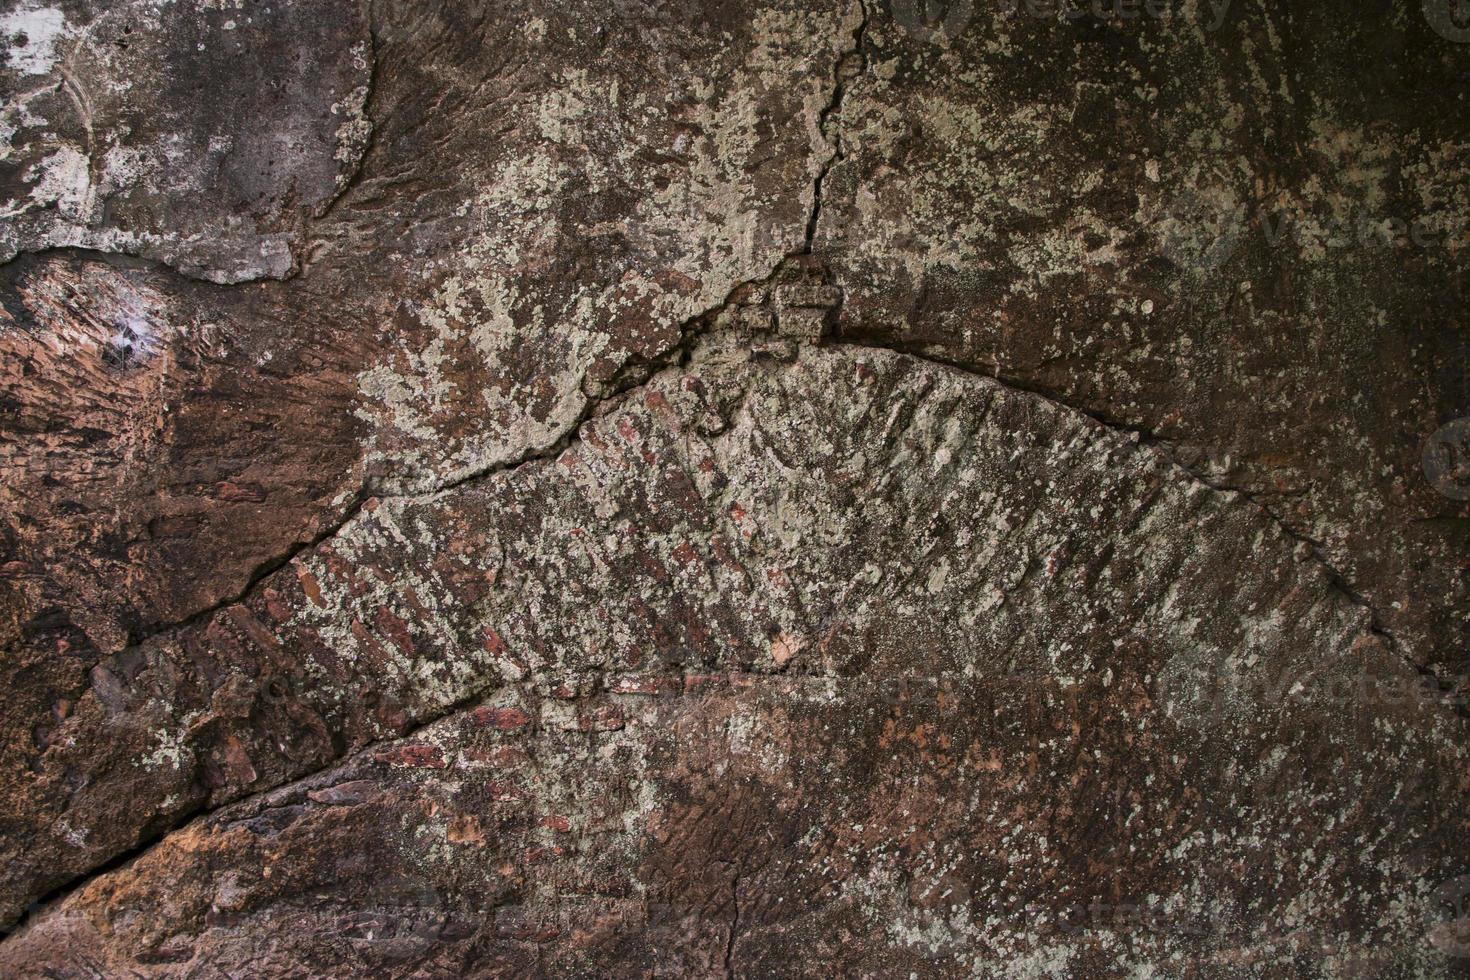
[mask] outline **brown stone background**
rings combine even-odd
[[[1470,234],[1470,11],[1458,0],[617,0],[0,0],[0,975],[25,977],[166,976],[1458,976],[1470,960],[1470,427]]]

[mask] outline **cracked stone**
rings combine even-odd
[[[379,501],[243,603],[102,667],[118,679],[109,705],[86,694],[57,734],[38,781],[94,774],[70,805],[93,811],[129,792],[82,849],[57,838],[48,865],[80,850],[91,860],[143,837],[156,813],[187,814],[302,778],[356,781],[362,770],[471,772],[491,761],[491,783],[465,782],[522,815],[556,785],[586,796],[569,808],[603,829],[576,845],[510,845],[577,895],[623,899],[604,928],[618,936],[654,912],[629,894],[665,894],[672,930],[694,935],[701,875],[683,863],[690,842],[650,855],[650,821],[680,838],[702,823],[684,809],[781,795],[804,812],[829,780],[823,818],[787,814],[775,841],[747,859],[770,863],[770,893],[810,896],[765,924],[783,939],[757,944],[775,958],[849,915],[887,918],[952,878],[973,902],[1002,894],[983,860],[916,881],[964,853],[993,854],[1006,834],[1069,813],[1077,829],[1029,843],[1035,862],[1011,869],[1006,894],[1050,911],[1090,904],[1142,840],[1170,856],[1130,886],[1175,895],[1204,845],[1218,876],[1188,879],[1231,924],[1219,948],[1279,956],[1277,909],[1253,916],[1229,851],[1249,852],[1266,826],[1277,846],[1256,881],[1318,928],[1364,935],[1340,962],[1419,963],[1421,922],[1389,909],[1448,874],[1465,827],[1456,798],[1465,761],[1458,719],[1428,699],[1343,704],[1355,678],[1401,687],[1417,677],[1320,566],[1256,506],[1203,486],[1158,453],[1043,398],[903,355],[857,348],[804,348],[794,362],[763,361],[719,338],[602,411],[564,452],[437,494]],[[269,956],[254,946],[274,914],[303,914],[288,875],[271,870],[272,889],[241,942],[205,931],[185,936],[182,972],[219,969],[248,952],[291,969],[321,969],[309,928]],[[603,779],[651,780],[639,790],[582,789],[570,758],[537,765],[551,783],[515,777],[506,748],[450,734],[468,723],[474,732],[518,732],[539,747],[556,733],[591,735],[582,766],[610,759]],[[436,823],[481,813],[469,803],[421,803],[418,817],[383,828],[384,841],[436,896],[452,885],[431,875]],[[1397,834],[1354,855],[1376,873],[1351,911],[1329,899],[1353,873],[1331,841],[1383,812],[1395,813]],[[559,940],[559,888],[466,885],[450,873],[468,909],[511,903]],[[1052,942],[1032,926],[985,940],[956,926],[939,945],[965,964],[990,955],[1042,955]],[[66,903],[12,942],[12,962],[37,969],[79,940]],[[823,884],[829,841],[809,855],[811,833],[845,831],[850,819],[858,836],[830,856],[892,855]],[[935,847],[908,852],[911,815],[951,807],[948,827],[973,827],[974,841],[930,825]],[[687,787],[673,749],[685,724],[713,727],[691,757],[712,770]],[[1098,817],[1096,793],[1111,802],[1118,823],[1085,864],[1067,858]],[[887,927],[921,935],[949,920],[948,901],[913,907]],[[1060,713],[1048,720],[970,733],[959,718],[993,719],[1001,709]],[[650,701],[619,704],[627,674],[676,681]],[[602,970],[626,962],[569,942],[565,970]],[[333,769],[346,754],[449,712],[444,722]],[[888,792],[897,745],[917,784],[869,815]],[[712,865],[745,836],[725,816],[711,828]],[[168,937],[130,933],[118,941],[116,969]],[[456,960],[478,946],[479,928],[423,951]],[[914,954],[881,944],[854,964],[896,968]],[[137,918],[145,931],[193,919],[160,909]],[[1152,956],[1205,955],[1162,934]],[[713,410],[726,418],[721,434],[701,438],[693,424]],[[730,718],[716,725],[707,700],[727,686]],[[246,782],[225,761],[227,744],[249,759]],[[311,907],[325,928],[342,913],[331,900]],[[731,772],[749,764],[763,773],[764,791]],[[941,718],[906,718],[910,702],[928,702]],[[994,781],[955,795],[972,769]],[[614,873],[613,893],[575,882]],[[117,875],[132,890],[151,878],[136,871]],[[168,861],[170,836],[142,859]],[[84,735],[103,723],[112,737],[102,746]],[[1136,824],[1126,810],[1141,805],[1157,815]],[[1018,792],[1038,814],[1015,818]],[[391,963],[364,946],[364,966]],[[1168,792],[1145,792],[1168,774]]]
[[[867,975],[872,976],[1453,976],[1464,959],[1469,847],[1464,645],[1470,640],[1469,503],[1443,491],[1470,396],[1464,286],[1466,126],[1455,95],[1468,48],[1419,6],[1104,5],[1041,17],[1036,5],[810,0],[352,4],[19,0],[0,5],[0,679],[0,974],[19,976]]]
[[[869,70],[850,84],[837,119],[846,152],[830,173],[816,248],[846,296],[836,336],[924,353],[985,371],[1158,439],[1203,479],[1251,495],[1317,548],[1369,602],[1415,662],[1460,675],[1470,631],[1466,509],[1437,491],[1419,472],[1420,449],[1440,426],[1470,412],[1470,346],[1464,273],[1470,230],[1464,175],[1470,126],[1442,97],[1464,68],[1465,48],[1447,42],[1413,6],[1287,8],[1280,5],[1161,5],[1163,17],[1078,4],[1078,17],[1034,17],[1035,4],[947,5],[947,20],[925,27],[911,2],[867,31]]]

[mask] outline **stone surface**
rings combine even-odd
[[[1470,953],[1464,650],[1470,631],[1466,527],[1454,419],[1470,415],[1464,275],[1467,39],[1433,3],[1289,10],[1277,4],[997,5],[771,0],[592,3],[8,3],[0,18],[0,362],[6,411],[1,424],[0,913],[0,972],[18,976],[459,975],[1452,976]]]
[[[1466,68],[1467,48],[1440,35],[1417,3],[1288,5],[1276,3],[1073,4],[1078,16],[1037,16],[1057,3],[948,4],[955,18],[920,33],[879,16],[867,32],[869,70],[852,83],[837,120],[845,155],[828,178],[818,246],[846,297],[841,336],[921,352],[990,373],[1166,443],[1180,460],[1211,483],[1248,492],[1320,551],[1373,606],[1415,661],[1463,675],[1470,630],[1465,511],[1422,479],[1419,460],[1426,438],[1469,406],[1466,255],[1470,254],[1469,129],[1459,82]]]
[[[810,954],[862,971],[1106,963],[1109,932],[1154,963],[1278,963],[1313,954],[1328,968],[1424,967],[1434,960],[1417,903],[1454,870],[1465,835],[1463,723],[1415,688],[1419,680],[1319,564],[1253,504],[1202,486],[1149,449],[1038,397],[893,353],[833,348],[753,355],[744,346],[697,349],[694,361],[609,404],[563,453],[442,494],[380,502],[214,619],[105,663],[46,753],[44,774],[99,773],[70,802],[88,812],[116,808],[82,845],[114,851],[140,820],[274,786],[371,745],[340,768],[213,816],[68,899],[10,944],[11,963],[37,971],[89,948],[108,969],[320,971],[355,956],[371,969],[602,971],[677,966],[646,951],[673,943],[694,972],[718,969],[725,944],[755,973]],[[1072,921],[1101,901],[1126,921]],[[403,743],[378,740],[451,711]],[[846,951],[830,944],[845,931],[873,941]],[[1136,924],[1123,906],[1164,902]]]
[[[350,180],[372,129],[363,112],[373,60],[364,7],[286,2],[269,7],[202,0],[163,4],[18,1],[8,4],[3,21],[6,104],[0,117],[0,190],[8,203],[0,219],[0,258],[60,245],[153,257],[198,278],[227,283],[287,276],[294,267],[293,241],[302,218],[325,209]]]

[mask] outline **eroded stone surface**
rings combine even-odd
[[[1470,410],[1465,256],[1470,245],[1470,205],[1464,178],[1470,135],[1460,96],[1445,97],[1465,69],[1467,49],[1436,32],[1417,3],[1316,5],[1309,11],[1273,3],[1074,4],[1077,16],[1061,16],[1057,4],[948,4],[952,18],[932,25],[877,15],[867,33],[869,70],[850,87],[838,124],[846,153],[829,178],[818,247],[847,296],[840,328],[845,337],[922,351],[993,373],[1169,443],[1180,459],[1211,482],[1248,491],[1323,552],[1417,660],[1460,675],[1470,637],[1465,507],[1437,493],[1420,473],[1419,454],[1430,433]]]
[[[1124,967],[1233,975],[1433,975],[1442,964],[1424,940],[1419,876],[1448,864],[1424,836],[1382,834],[1382,815],[1422,822],[1433,806],[1396,779],[1453,762],[1428,745],[1370,734],[1376,726],[1423,731],[1415,713],[1331,721],[1314,705],[1278,712],[1239,743],[1169,721],[1144,677],[1128,672],[1065,683],[1026,675],[966,679],[779,676],[604,676],[577,696],[510,686],[493,701],[323,775],[193,824],[122,873],[93,883],[15,940],[9,962],[28,970],[75,963],[71,948],[87,949],[94,969],[188,976],[364,970],[449,976],[626,974],[779,975],[808,972],[1002,976],[1117,975]],[[1361,781],[1334,779],[1324,765],[1354,770],[1367,757],[1398,772]],[[1310,748],[1294,731],[1313,726]]]
[[[339,179],[319,195],[290,191],[305,206],[308,273],[287,285],[205,288],[160,268],[59,251],[8,266],[2,338],[11,357],[6,456],[6,675],[12,706],[4,720],[6,811],[18,850],[34,825],[37,761],[89,686],[98,660],[243,593],[258,576],[343,519],[370,491],[430,488],[545,449],[570,433],[588,406],[682,342],[686,323],[802,248],[813,203],[813,179],[834,153],[819,127],[841,52],[854,44],[856,5],[769,4],[673,17],[653,6],[629,5],[598,30],[577,27],[596,18],[561,8],[517,13],[491,5],[350,12],[331,31],[373,28],[370,65],[323,47],[311,55],[332,70],[359,72],[384,123],[367,136],[367,91],[328,114],[360,123]],[[151,54],[179,73],[119,87],[109,67],[83,60],[87,79],[112,86],[128,113],[144,113],[155,97],[173,114],[158,120],[190,145],[251,132],[213,101],[186,104],[157,86],[195,84],[208,72],[193,60],[153,50],[186,41],[184,27],[148,36]],[[169,12],[223,30],[287,30],[302,44],[321,10],[289,3],[290,10]],[[103,25],[124,21],[127,7],[90,19],[74,11],[54,41],[48,71],[86,57]],[[295,127],[315,117],[289,99],[278,108]],[[34,858],[49,881],[83,869]],[[29,139],[59,141],[69,131],[37,123]],[[83,836],[111,819],[73,814]],[[97,833],[129,841],[136,820]],[[116,854],[113,846],[88,845],[89,862]],[[13,911],[34,889],[4,899]]]
[[[0,441],[5,478],[1,491],[0,631],[6,710],[0,717],[0,818],[7,854],[27,852],[39,821],[49,825],[51,807],[67,808],[71,791],[37,780],[38,763],[62,725],[93,685],[96,665],[170,624],[237,596],[255,576],[344,516],[360,486],[359,422],[350,415],[359,361],[341,334],[305,325],[304,312],[331,298],[316,288],[262,286],[245,295],[190,283],[165,270],[52,255],[7,266],[0,324],[6,421]],[[86,835],[105,815],[75,812],[50,833]],[[3,905],[12,916],[36,890],[35,882],[7,892]],[[350,326],[356,313],[338,298],[336,326]],[[86,733],[84,740],[108,741],[106,728]],[[37,793],[59,794],[38,810]]]
[[[105,827],[59,856],[115,848],[148,817],[224,801],[321,767],[342,753],[494,691],[492,699],[459,719],[371,753],[339,777],[367,802],[362,812],[310,806],[237,827],[224,815],[153,851],[139,864],[81,893],[12,941],[13,962],[35,968],[104,907],[135,910],[107,955],[196,969],[310,968],[342,911],[316,891],[338,866],[326,825],[348,818],[366,874],[397,882],[359,925],[402,941],[354,946],[370,966],[426,955],[446,969],[496,969],[551,956],[549,969],[638,967],[663,928],[699,970],[741,888],[747,888],[748,966],[823,949],[838,925],[869,938],[863,949],[827,952],[855,968],[894,969],[939,955],[977,966],[1034,958],[1109,962],[1106,939],[1045,939],[1044,921],[1108,895],[1172,896],[1169,914],[1229,920],[1203,945],[1168,934],[1129,937],[1141,962],[1278,959],[1346,933],[1324,963],[1430,964],[1422,907],[1464,841],[1462,723],[1436,705],[1363,701],[1328,680],[1404,684],[1416,678],[1314,561],[1253,504],[1203,487],[1147,448],[1037,397],[888,352],[804,348],[793,362],[717,346],[609,408],[562,455],[435,496],[378,502],[314,553],[268,579],[254,598],[176,636],[107,663],[43,760],[43,778],[115,773],[128,792]],[[231,899],[147,884],[190,874],[169,861],[233,868]],[[317,927],[261,950],[251,936],[304,904]],[[105,774],[71,798],[92,812],[121,794]],[[609,836],[584,850],[559,844],[562,821]],[[511,745],[458,741],[464,728],[519,733]],[[1027,927],[985,921],[999,908],[1033,908]],[[586,922],[561,905],[562,891],[596,907]],[[379,768],[413,770],[409,788],[380,781]],[[67,736],[101,726],[113,735],[107,747]],[[257,866],[261,847],[287,864],[282,878]],[[1295,939],[1278,928],[1285,907],[1300,919]],[[400,885],[428,907],[409,913]],[[310,784],[333,800],[335,776]],[[1208,871],[1189,852],[1209,847]]]
[[[682,342],[686,324],[720,305],[737,285],[766,277],[805,244],[816,176],[835,154],[819,126],[843,52],[853,48],[860,15],[856,2],[823,1],[745,4],[535,4],[518,15],[493,4],[394,6],[379,23],[382,76],[373,104],[382,118],[361,184],[323,228],[325,261],[364,263],[410,285],[378,335],[379,355],[360,377],[363,416],[374,426],[368,454],[389,488],[418,492],[544,449],[572,430],[589,402]]]
[[[0,946],[0,972],[28,975],[844,973],[943,975],[1442,975],[1470,946],[1464,919],[1440,921],[1466,871],[1464,715],[1418,686],[1417,662],[1462,685],[1467,504],[1438,495],[1420,471],[1425,437],[1470,408],[1463,289],[1465,127],[1455,84],[1470,50],[1411,3],[1373,10],[1190,4],[1102,17],[956,3],[936,22],[911,3],[808,2],[95,4],[22,0],[0,10],[0,248],[0,373],[5,377],[0,587],[7,705],[0,727],[0,920],[12,924],[35,897],[62,895]],[[1381,219],[1415,223],[1410,242],[1386,246],[1360,228]],[[1007,379],[1005,388],[962,371],[853,344],[899,347]]]

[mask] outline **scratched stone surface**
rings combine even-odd
[[[1095,4],[754,0],[488,3],[0,0],[0,683],[0,974],[20,976],[1455,976],[1470,957],[1470,741],[1463,699],[1470,625],[1470,461],[1465,274],[1470,33],[1447,4]]]

